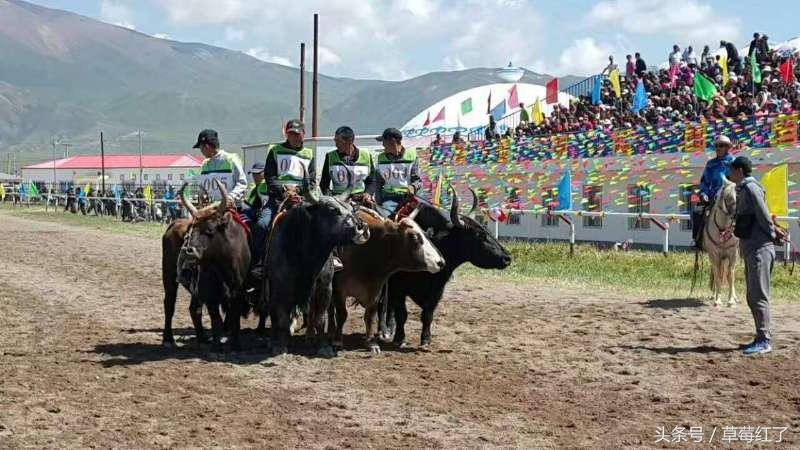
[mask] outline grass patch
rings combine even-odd
[[[492,271],[478,269],[471,265],[462,266],[455,276],[492,281],[539,283],[557,283],[585,288],[589,286],[605,291],[612,290],[625,293],[668,298],[688,298],[693,276],[694,253],[674,252],[665,257],[660,253],[652,251],[639,251],[617,252],[609,250],[599,250],[591,245],[576,245],[574,258],[569,258],[567,243],[532,243],[515,241],[504,244],[513,256],[513,263],[505,271]],[[41,207],[13,207],[1,205],[0,213],[22,218],[87,227],[101,231],[155,239],[160,239],[166,227],[158,223],[146,222],[131,224],[109,218],[50,211],[46,212]],[[789,274],[789,269],[781,262],[775,265],[772,281],[772,298],[777,303],[800,302],[800,266],[794,276]],[[698,277],[693,297],[710,296],[711,292],[708,287],[709,267],[707,256],[703,255],[702,271]],[[741,302],[745,302],[743,261],[737,265],[736,284],[737,293]]]
[[[166,227],[160,223],[150,222],[128,223],[109,217],[99,217],[92,215],[73,214],[63,211],[63,206],[55,211],[51,208],[47,211],[41,206],[30,206],[12,207],[4,203],[0,207],[0,214],[33,220],[90,228],[99,231],[146,238],[160,239]]]

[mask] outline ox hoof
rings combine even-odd
[[[376,343],[372,343],[374,344],[370,344],[369,347],[370,352],[374,355],[380,354],[381,353],[381,349],[379,345]]]
[[[730,300],[729,302],[728,300],[727,306],[732,308],[737,306],[737,302],[734,300]]]
[[[285,346],[276,346],[272,348],[271,352],[273,357],[280,356],[288,354],[288,348]]]
[[[379,339],[384,342],[391,342],[393,338],[393,336],[390,332],[386,331],[384,331],[379,334]]]
[[[172,339],[168,339],[170,340],[163,340],[162,342],[162,346],[165,348],[170,349],[174,349],[177,347],[175,341]]]
[[[408,346],[407,342],[403,341],[393,341],[393,344],[396,349],[403,349],[408,347]]]
[[[333,349],[338,350],[339,350],[343,349],[343,341],[339,340],[334,340],[332,343],[332,345]]]

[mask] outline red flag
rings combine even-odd
[[[487,102],[487,112],[485,113],[490,114],[491,112],[491,91],[490,91]]]
[[[674,89],[676,86],[676,81],[678,73],[678,66],[677,64],[670,66],[669,74],[670,84],[670,88]]]
[[[514,109],[519,107],[519,102],[516,83],[515,83],[509,91],[509,97],[508,101],[510,109]]]
[[[546,88],[546,104],[558,103],[558,78],[554,78],[548,82],[547,81]]]
[[[432,121],[433,123],[444,120],[445,118],[445,107],[443,106],[439,113],[436,116]]]
[[[423,123],[423,127],[426,127],[431,123],[430,118],[430,110],[429,112],[428,110],[427,115],[425,122]]]
[[[789,57],[784,63],[779,66],[779,71],[781,79],[787,84],[791,84],[794,80],[794,75],[793,58]]]

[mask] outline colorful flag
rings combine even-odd
[[[144,187],[143,192],[144,197],[146,205],[148,206],[152,206],[152,202],[153,196],[152,191],[152,187],[148,185]]]
[[[423,123],[423,127],[426,127],[431,123],[430,118],[430,110],[429,112],[428,110],[427,115],[425,122]]]
[[[693,86],[693,91],[697,98],[708,102],[716,95],[717,91],[715,86],[706,76],[699,72],[695,74]]]
[[[32,197],[38,197],[40,193],[39,192],[38,188],[35,183],[32,181],[30,182],[29,183],[29,195]]]
[[[558,205],[557,210],[566,211],[572,210],[573,206],[572,198],[571,169],[567,168],[558,185]]]
[[[596,75],[591,98],[592,105],[599,105],[601,102],[601,86],[603,78],[601,75]]]
[[[645,108],[647,104],[647,94],[642,80],[639,79],[633,99],[631,111],[638,114],[641,110]]]
[[[621,97],[621,91],[620,86],[619,73],[618,69],[614,69],[609,73],[609,77],[616,97],[619,98]]]
[[[532,110],[532,120],[535,125],[540,125],[544,121],[544,117],[541,108],[540,103],[540,99],[537,97]]]
[[[546,104],[558,103],[558,78],[554,78],[546,83]]]
[[[754,83],[759,84],[762,82],[762,74],[755,57],[755,51],[750,56],[750,60],[752,79]]]
[[[728,70],[727,57],[726,55],[722,55],[720,58],[719,62],[722,73],[722,88],[726,87],[729,81],[729,74]]]
[[[472,98],[471,97],[461,102],[461,115],[465,115],[469,113],[473,110],[472,102]]]
[[[492,109],[490,113],[495,120],[496,121],[502,119],[506,112],[506,102],[507,101],[503,100],[501,102]]]
[[[439,113],[436,116],[433,120],[432,123],[436,123],[436,122],[445,120],[445,107],[443,106]]]
[[[782,164],[765,173],[761,179],[761,183],[765,191],[765,199],[770,215],[777,216],[788,216],[788,164]],[[789,225],[780,221],[782,227],[786,228]]]
[[[517,85],[515,84],[510,88],[509,93],[509,97],[508,102],[509,108],[513,110],[514,109],[519,107],[519,101],[517,89]]]
[[[781,79],[787,84],[792,84],[795,78],[794,71],[794,63],[793,58],[791,55],[786,61],[779,66],[779,71]]]
[[[438,178],[434,189],[433,202],[434,206],[441,207],[441,200],[443,183],[444,175],[443,171],[443,167],[440,169]]]

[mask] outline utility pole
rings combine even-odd
[[[318,13],[314,13],[314,31],[313,54],[313,64],[312,107],[312,137],[317,137],[318,135],[318,77]]]
[[[52,155],[53,159],[52,163],[53,167],[53,179],[52,183],[51,192],[55,191],[56,181],[56,142],[55,137],[53,137],[52,142],[52,151],[53,149]]]
[[[144,186],[143,185],[143,174],[142,155],[143,149],[142,134],[141,129],[138,130],[139,142],[139,179],[140,185]]]
[[[305,43],[300,43],[300,89],[299,93],[300,97],[299,102],[300,102],[299,109],[299,118],[301,122],[304,122],[305,116],[305,103],[304,105],[305,97],[304,85],[305,65]]]
[[[101,186],[102,194],[100,195],[105,195],[105,176],[104,153],[104,143],[103,132],[101,132],[100,135],[101,160]]]

